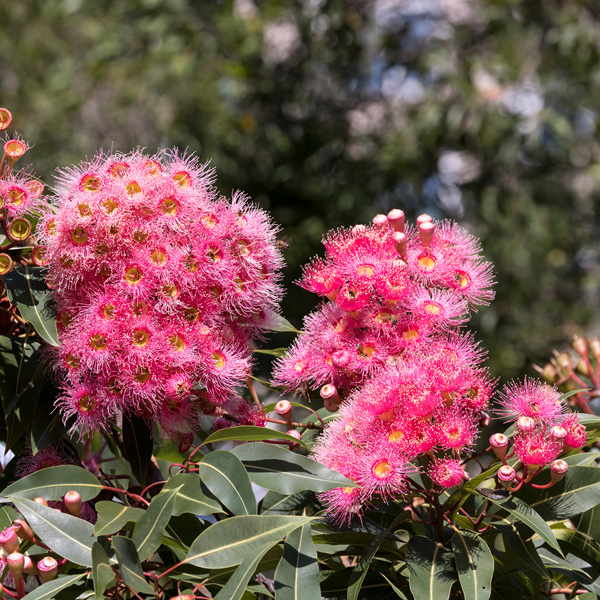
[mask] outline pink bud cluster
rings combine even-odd
[[[304,333],[275,367],[275,382],[290,390],[318,389],[332,411],[342,402],[339,417],[328,425],[315,451],[318,460],[358,483],[358,488],[339,488],[321,495],[333,517],[342,520],[374,499],[394,497],[405,492],[414,459],[425,454],[430,457],[428,473],[434,483],[446,489],[460,483],[465,476],[459,457],[473,445],[494,385],[481,363],[485,355],[470,335],[459,330],[469,319],[469,311],[493,298],[491,264],[482,260],[478,241],[454,223],[435,223],[425,214],[418,219],[418,227],[405,230],[403,212],[394,209],[387,217],[378,215],[373,226],[334,231],[325,238],[326,259],[316,259],[306,268],[300,285],[330,299],[305,320]]]
[[[45,214],[37,229],[46,248],[49,281],[57,305],[60,346],[52,352],[64,391],[59,401],[65,421],[75,418],[73,427],[84,433],[103,427],[114,414],[133,412],[161,425],[172,438],[188,434],[196,428],[199,396],[207,409],[225,403],[248,376],[251,362],[250,341],[268,329],[282,292],[279,282],[282,259],[276,244],[277,227],[241,193],[235,193],[230,201],[218,195],[213,186],[214,172],[194,159],[169,150],[150,157],[137,150],[129,155],[113,154],[99,157],[63,172],[56,190],[56,209]]]

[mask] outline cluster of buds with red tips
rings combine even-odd
[[[44,250],[36,248],[32,249],[32,220],[38,217],[44,202],[43,193],[45,186],[27,170],[14,171],[13,168],[17,161],[22,158],[29,148],[28,144],[18,134],[4,139],[3,154],[0,160],[0,223],[5,239],[0,248],[0,276],[8,274],[16,264],[39,264]],[[0,131],[6,130],[12,123],[12,115],[8,109],[0,107]]]
[[[213,184],[214,172],[193,158],[170,151],[151,156],[138,152],[102,156],[63,172],[57,187],[56,207],[47,210],[38,226],[39,239],[46,247],[47,279],[57,305],[59,345],[52,355],[64,391],[58,402],[64,418],[83,434],[102,428],[116,414],[132,412],[161,425],[167,435],[179,441],[188,438],[198,427],[198,413],[210,413],[217,404],[241,418],[252,418],[244,403],[237,403],[237,389],[249,376],[252,359],[251,341],[273,325],[282,291],[279,281],[282,262],[276,239],[277,228],[266,214],[254,206],[239,192],[229,200],[218,196]]]
[[[569,403],[580,411],[590,414],[595,414],[589,403],[596,398],[600,397],[600,340],[593,338],[588,338],[580,336],[575,336],[571,344],[571,350],[560,352],[554,350],[553,356],[547,364],[542,367],[535,365],[534,366],[544,380],[556,386],[563,392],[576,392],[568,398]]]
[[[326,259],[316,258],[305,270],[299,285],[329,300],[306,319],[303,334],[275,366],[274,381],[289,391],[318,390],[326,408],[340,413],[326,428],[314,451],[317,459],[361,485],[357,488],[337,488],[321,496],[334,518],[342,520],[360,511],[374,499],[387,499],[403,495],[411,486],[409,475],[417,458],[428,456],[427,473],[438,489],[456,486],[466,477],[461,460],[474,444],[480,423],[488,420],[485,413],[494,385],[481,363],[485,355],[470,335],[459,330],[469,319],[471,310],[493,298],[491,265],[483,260],[478,240],[452,222],[435,223],[427,214],[419,216],[416,228],[405,226],[405,214],[396,208],[387,215],[376,215],[372,225],[334,231],[325,237]]]
[[[561,479],[567,472],[568,464],[558,457],[563,454],[580,449],[587,444],[587,436],[585,426],[580,422],[577,413],[566,414],[561,394],[556,388],[539,382],[526,379],[522,383],[512,382],[507,385],[501,395],[496,413],[505,420],[515,420],[515,432],[512,441],[512,453],[508,455],[510,440],[506,435],[498,433],[491,436],[490,444],[493,451],[503,464],[498,474],[498,482],[513,492],[529,482],[546,466],[550,465],[551,481],[546,485],[530,484],[534,487],[541,488],[549,487]],[[513,467],[507,463],[507,457],[514,456],[519,460]]]
[[[59,564],[56,558],[46,554],[40,561],[39,554],[29,555],[21,552],[21,540],[36,546],[38,543],[29,526],[24,520],[16,520],[7,528],[0,532],[0,545],[5,553],[0,556],[0,575],[8,568],[8,572],[3,579],[3,585],[8,589],[14,589],[13,596],[20,598],[24,596],[26,587],[36,587],[40,584],[53,580],[58,574]],[[29,579],[26,585],[25,578]]]

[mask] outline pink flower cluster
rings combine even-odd
[[[470,335],[459,328],[469,319],[469,311],[493,298],[491,264],[483,261],[477,239],[449,221],[436,224],[425,214],[418,219],[418,228],[404,231],[404,214],[396,209],[387,216],[377,216],[372,226],[335,231],[325,238],[326,260],[316,259],[306,268],[300,285],[330,299],[305,320],[304,333],[276,365],[274,381],[288,390],[318,389],[332,411],[342,403],[338,418],[328,425],[315,450],[317,459],[358,483],[360,487],[336,489],[321,495],[333,517],[342,520],[376,498],[389,499],[405,492],[414,459],[425,454],[431,456],[427,475],[443,489],[459,484],[465,476],[460,463],[461,454],[472,446],[478,433],[478,424],[493,392],[493,383],[481,363],[485,355]]]
[[[214,172],[194,159],[169,150],[150,157],[139,151],[130,154],[102,156],[63,172],[57,188],[56,210],[45,214],[37,229],[46,247],[47,281],[53,289],[58,312],[59,347],[52,352],[64,391],[59,401],[65,421],[72,418],[83,433],[102,428],[114,414],[133,412],[160,424],[170,437],[186,436],[196,428],[198,410],[225,403],[236,394],[236,387],[248,377],[251,361],[250,341],[270,326],[282,292],[279,282],[282,259],[276,244],[277,228],[266,214],[249,203],[244,195],[236,192],[230,200],[218,196],[213,186]]]
[[[561,454],[582,448],[587,442],[587,434],[585,426],[580,422],[577,413],[564,414],[566,409],[559,391],[554,387],[535,381],[525,379],[522,383],[512,382],[507,385],[500,397],[499,406],[496,411],[499,417],[509,421],[515,421],[516,430],[512,442],[513,453],[520,462],[514,467],[507,466],[505,458],[509,447],[509,438],[502,434],[494,434],[489,440],[496,455],[504,462],[503,472],[499,474],[500,482],[508,486],[518,482],[528,483],[538,470],[548,465],[559,466],[565,461],[556,461]],[[521,478],[516,472],[522,467],[526,470]]]

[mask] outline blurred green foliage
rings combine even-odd
[[[98,147],[126,151],[140,145],[152,150],[177,145],[213,161],[222,193],[241,188],[272,213],[292,242],[287,254],[289,282],[299,277],[299,266],[320,250],[320,237],[332,227],[367,221],[375,214],[398,206],[414,217],[422,212],[454,218],[481,238],[485,253],[497,266],[497,298],[490,308],[481,312],[475,325],[489,350],[492,373],[507,378],[530,370],[531,361],[544,362],[553,346],[563,344],[576,332],[594,330],[600,287],[598,219],[600,164],[597,127],[600,92],[600,6],[592,0],[371,0],[236,1],[152,0],[30,0],[1,3],[0,72],[1,104],[14,112],[14,125],[34,146],[28,155],[39,176],[51,183],[54,170],[95,154]],[[316,300],[298,288],[291,288],[284,305],[285,315],[297,325]]]

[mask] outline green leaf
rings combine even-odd
[[[69,587],[86,575],[86,573],[82,573],[77,575],[61,576],[36,588],[25,596],[24,595],[23,600],[51,600],[56,597],[59,592]]]
[[[316,550],[312,539],[310,523],[306,523],[289,534],[284,544],[283,555],[275,573],[275,587],[277,600],[300,600],[304,598],[321,598],[321,590],[318,582],[319,572]]]
[[[219,430],[208,436],[204,442],[205,444],[223,441],[261,441],[274,439],[292,441],[301,445],[307,447],[302,440],[298,440],[294,437],[282,432],[264,427],[252,426],[238,426]]]
[[[131,467],[132,472],[142,487],[145,485],[148,466],[152,457],[153,447],[152,434],[145,420],[132,413],[123,418],[123,445],[124,455]]]
[[[356,483],[340,474],[313,460],[280,447],[263,443],[242,445],[230,451],[242,461],[252,481],[261,486],[285,494],[291,494],[306,490],[317,492],[322,492],[339,487],[356,487]]]
[[[199,475],[191,473],[184,473],[182,472],[169,479],[166,483],[159,495],[162,495],[172,489],[179,488],[175,499],[175,503],[172,512],[173,516],[178,516],[184,513],[190,513],[200,515],[207,515],[217,513],[223,513],[221,506],[215,501],[203,494],[201,488]]]
[[[310,517],[287,516],[252,515],[232,517],[215,523],[202,533],[193,543],[186,561],[196,566],[210,568],[223,568],[240,564],[247,557],[254,554],[266,546],[273,546],[294,530],[311,521]]]
[[[266,316],[265,323],[261,326],[267,330],[277,332],[289,332],[300,333],[291,323],[282,316],[269,309],[264,309]]]
[[[465,600],[488,600],[491,594],[491,585],[494,569],[494,559],[488,546],[483,539],[470,532],[461,532],[457,530],[452,539],[456,568],[464,595]]]
[[[104,488],[97,478],[84,468],[73,465],[66,465],[45,468],[35,472],[17,481],[5,488],[1,495],[32,499],[39,497],[43,497],[48,500],[60,500],[68,491],[75,491],[79,493],[83,501],[94,499]]]
[[[600,506],[597,506],[586,511],[582,514],[578,524],[577,529],[584,534],[596,540],[600,540]]]
[[[114,582],[116,582],[115,575],[109,563],[108,557],[102,545],[98,542],[94,542],[91,549],[92,561],[92,576],[94,584],[94,591],[96,600],[101,600],[104,596],[105,590]]]
[[[235,515],[245,515],[256,514],[257,510],[256,500],[249,477],[241,462],[231,452],[221,451],[214,451],[205,456],[199,466],[199,473],[201,481],[224,506]]]
[[[527,503],[545,519],[550,521],[566,519],[586,511],[600,504],[600,469],[593,467],[574,466],[570,468],[564,478],[558,483],[546,490],[537,489],[526,486],[518,492],[518,497]]]
[[[403,600],[408,600],[407,596],[387,577],[382,573],[381,575],[384,577],[392,589],[396,594],[399,597]]]
[[[240,600],[244,595],[248,582],[256,570],[262,558],[271,547],[271,545],[267,545],[242,561],[225,585],[214,598],[214,600]]]
[[[502,539],[505,554],[513,553],[518,559],[521,570],[525,566],[534,571],[546,580],[549,575],[540,558],[536,548],[532,541],[524,539],[515,523],[506,522],[502,524],[498,523],[494,523],[494,528],[502,534]]]
[[[257,353],[262,354],[273,356],[278,358],[282,356],[286,353],[288,349],[287,348],[267,349],[260,349],[258,348],[253,350],[253,353]]]
[[[168,491],[164,494],[159,494],[153,498],[149,507],[145,510],[143,515],[137,521],[133,529],[132,540],[137,550],[139,556],[142,561],[147,560],[157,549],[161,543],[164,532],[171,517],[176,496],[180,488],[176,488]]]
[[[136,522],[145,512],[143,509],[125,506],[117,502],[111,501],[99,501],[95,507],[98,514],[98,518],[94,530],[96,536],[113,534],[117,532],[128,522]]]
[[[11,500],[36,534],[45,544],[62,557],[76,564],[92,567],[91,548],[93,543],[94,527],[86,521],[67,514],[58,512],[51,508],[24,498],[12,497]]]
[[[514,496],[499,500],[494,497],[493,493],[480,489],[478,492],[497,506],[507,511],[509,515],[506,519],[507,522],[512,522],[515,518],[528,526],[553,548],[560,552],[560,547],[552,531],[544,519],[529,505],[519,498]]]
[[[41,267],[19,266],[4,277],[7,288],[7,294],[10,301],[18,307],[22,317],[34,325],[36,332],[47,342],[53,346],[59,345],[55,316],[53,314],[51,292],[46,284]]]
[[[416,600],[448,600],[452,585],[458,578],[453,554],[438,543],[428,538],[420,536],[414,536],[408,541],[406,556],[406,562],[409,569],[409,581],[410,589]]]
[[[17,338],[0,334],[0,392],[8,433],[5,441],[6,449],[11,449],[22,434],[31,424],[31,419],[41,388],[36,383],[43,376],[44,366],[41,362],[41,346],[38,342],[32,341],[30,337]]]
[[[112,539],[112,545],[116,553],[119,565],[119,569],[123,582],[132,589],[139,593],[148,593],[154,595],[154,590],[146,580],[145,580],[136,548],[132,540],[122,536],[114,536]]]

